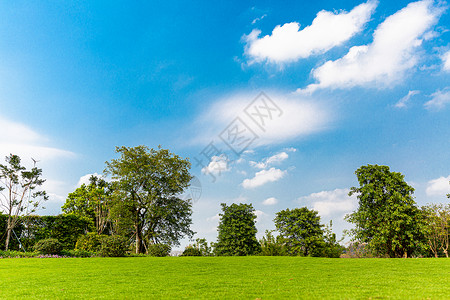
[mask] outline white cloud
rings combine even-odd
[[[202,173],[207,174],[217,175],[221,175],[222,172],[226,172],[231,170],[230,169],[228,163],[228,159],[226,155],[222,154],[221,155],[212,157],[210,162],[207,167],[202,168]]]
[[[262,15],[261,17],[257,18],[254,19],[251,24],[255,24],[256,22],[260,21],[266,17],[268,15],[266,14]]]
[[[265,159],[261,162],[259,162],[249,161],[250,165],[260,169],[264,169],[273,164],[276,164],[281,162],[285,160],[289,157],[287,153],[283,151],[279,153]]]
[[[420,91],[416,90],[411,90],[413,91],[409,91],[407,95],[401,98],[395,105],[395,107],[400,108],[406,108],[407,104],[412,96],[416,95],[420,93]]]
[[[329,123],[333,122],[329,106],[316,99],[312,100],[303,96],[279,93],[270,91],[266,93],[272,100],[282,111],[281,116],[277,115],[271,119],[267,119],[266,125],[263,132],[248,115],[244,113],[245,108],[254,100],[256,95],[253,93],[238,93],[224,98],[218,101],[207,109],[199,118],[194,125],[196,129],[192,130],[201,134],[193,138],[192,144],[207,144],[214,140],[220,142],[219,135],[238,116],[258,137],[250,144],[249,149],[265,145],[277,144],[309,135],[326,129]],[[247,151],[243,153],[251,153]]]
[[[282,26],[278,25],[273,29],[272,34],[259,38],[261,31],[255,28],[249,35],[243,37],[246,42],[245,54],[251,58],[250,63],[266,61],[277,63],[291,62],[317,54],[323,53],[336,46],[340,45],[362,30],[364,26],[369,20],[377,5],[377,1],[369,1],[357,6],[349,12],[344,11],[336,12],[331,12],[323,10],[318,13],[311,25],[300,30],[300,24],[296,22],[287,23]]]
[[[3,128],[0,144],[0,155],[2,158],[12,153],[20,156],[24,163],[32,163],[31,157],[40,161],[44,160],[46,161],[61,158],[70,158],[76,155],[72,152],[47,146],[48,139],[27,126],[20,123],[10,121],[0,117],[0,128]]]
[[[276,205],[278,202],[278,200],[276,198],[272,197],[266,199],[261,203],[264,205],[268,206],[272,205]]]
[[[450,72],[450,50],[448,51],[442,55],[443,67],[442,67],[444,71]]]
[[[254,213],[256,216],[257,217],[256,222],[259,222],[263,217],[268,216],[266,213],[260,210],[255,210]]]
[[[334,61],[328,61],[312,71],[312,75],[319,82],[310,85],[304,90],[299,92],[312,92],[319,88],[348,88],[373,84],[383,87],[388,87],[402,80],[406,72],[416,66],[419,60],[418,47],[422,44],[422,40],[429,37],[428,33],[430,29],[437,21],[443,10],[433,6],[433,1],[425,0],[408,4],[407,6],[389,17],[375,30],[372,44],[352,47],[344,57]]]
[[[307,196],[300,197],[298,200],[300,202],[305,202],[309,204],[314,210],[318,211],[320,216],[327,216],[339,214],[340,215],[344,215],[356,209],[358,201],[356,195],[348,196],[350,189],[337,189],[330,191],[322,191],[317,193],[313,193]]]
[[[426,194],[429,196],[440,196],[444,197],[448,194],[450,193],[450,175],[446,177],[440,177],[436,179],[432,180],[429,181],[426,190]]]
[[[425,108],[429,109],[430,110],[439,110],[445,108],[446,105],[450,104],[450,90],[441,91],[439,90],[434,93],[430,95],[432,99],[428,101],[424,104]]]
[[[271,168],[268,170],[264,170],[257,172],[253,178],[249,179],[245,179],[242,184],[243,187],[249,189],[258,187],[263,185],[269,182],[274,182],[279,180],[285,176],[287,172],[288,171],[283,171],[279,169]]]

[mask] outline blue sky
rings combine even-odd
[[[41,214],[57,214],[67,195],[89,174],[102,173],[105,161],[115,158],[114,146],[160,145],[193,161],[192,173],[201,181],[202,195],[194,204],[194,226],[197,236],[214,240],[221,202],[251,202],[257,210],[259,234],[273,227],[274,214],[282,209],[306,206],[318,210],[324,221],[333,220],[335,232],[341,235],[342,230],[350,227],[341,218],[356,208],[356,199],[347,196],[348,189],[356,184],[355,169],[364,164],[384,164],[405,175],[407,181],[416,188],[416,202],[421,205],[431,202],[446,202],[445,194],[450,192],[450,120],[450,23],[448,3],[433,1],[292,1],[280,3],[276,1],[226,2],[222,3],[169,1],[148,3],[71,1],[9,2],[1,1],[0,6],[0,124],[3,130],[0,142],[0,155],[19,154],[28,165],[32,158],[38,159],[46,180],[46,189],[51,197]],[[245,128],[255,139],[236,148],[228,134],[232,128]],[[254,115],[255,104],[266,117]],[[256,123],[264,119],[264,127]],[[202,165],[195,162],[203,157]]]

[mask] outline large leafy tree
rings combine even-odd
[[[126,220],[118,220],[123,224],[129,223],[133,225],[133,229],[136,245],[136,253],[145,253],[146,241],[153,244],[164,243],[171,245],[178,245],[180,239],[186,236],[191,238],[194,233],[190,228],[192,211],[192,204],[190,199],[182,199],[178,196],[187,188],[192,177],[189,173],[190,165],[189,161],[164,149],[150,149],[144,145],[135,147],[116,147],[116,153],[121,154],[119,158],[106,163],[105,173],[111,175],[113,187],[117,194],[114,206],[115,216]]]
[[[317,211],[311,210],[305,207],[300,208],[282,210],[276,214],[275,223],[277,229],[284,242],[287,251],[289,255],[312,256],[322,256],[321,254],[325,245],[324,238],[323,226],[320,222],[320,217]]]
[[[450,231],[450,205],[436,204],[430,204],[423,207],[422,206],[422,210],[426,218],[426,235],[429,247],[435,257],[439,257],[438,256],[441,249],[448,258],[449,237]]]
[[[222,202],[222,210],[220,222],[218,228],[218,239],[215,245],[215,253],[218,255],[224,255],[239,256],[252,255],[260,252],[261,247],[257,240],[256,235],[257,230],[255,225],[256,215],[254,214],[255,210],[251,204],[238,204],[234,203],[229,206]]]
[[[11,154],[5,158],[6,164],[0,164],[0,207],[7,216],[6,236],[5,245],[5,249],[8,250],[11,234],[15,226],[18,224],[20,216],[26,216],[35,212],[40,206],[41,202],[49,199],[45,191],[38,189],[45,181],[41,178],[42,170],[34,166],[30,171],[21,165],[21,160],[19,156]]]
[[[64,205],[62,207],[62,211],[67,214],[74,214],[80,216],[88,217],[95,225],[97,233],[100,234],[107,232],[110,224],[109,215],[109,206],[111,205],[112,197],[112,191],[110,187],[110,184],[103,179],[95,176],[91,176],[88,185],[83,184],[73,192],[69,194]]]
[[[351,188],[349,195],[356,194],[359,201],[359,206],[357,210],[346,217],[348,221],[355,224],[355,228],[351,231],[355,240],[367,243],[369,247],[377,256],[402,257],[411,256],[414,252],[419,251],[425,247],[424,228],[424,220],[423,215],[417,207],[412,195],[413,195],[414,189],[406,183],[402,174],[397,172],[391,172],[388,166],[370,165],[360,167],[355,173],[360,186]]]

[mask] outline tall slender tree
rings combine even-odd
[[[46,181],[41,178],[42,170],[34,166],[30,171],[21,165],[21,158],[17,155],[11,154],[5,158],[6,164],[0,164],[0,205],[3,211],[7,216],[6,236],[5,245],[5,249],[8,250],[12,231],[18,223],[19,217],[29,215],[35,212],[40,206],[42,202],[48,199],[45,191],[38,189]]]

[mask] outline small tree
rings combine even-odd
[[[260,250],[260,246],[256,238],[256,234],[257,230],[255,224],[256,216],[254,213],[254,209],[251,204],[232,204],[228,207],[225,203],[221,203],[222,211],[220,222],[218,228],[218,240],[215,246],[215,254],[220,255],[243,256],[257,254]]]
[[[2,210],[8,215],[6,230],[6,234],[5,249],[8,250],[11,234],[14,228],[18,223],[20,216],[26,216],[35,212],[39,207],[42,201],[49,199],[45,191],[37,190],[46,180],[41,179],[42,171],[41,169],[34,167],[30,170],[21,165],[21,160],[19,156],[11,154],[5,158],[6,164],[0,164],[0,203]]]
[[[286,246],[286,249],[289,255],[312,256],[320,256],[319,250],[323,248],[324,244],[322,225],[320,223],[320,218],[317,211],[310,210],[306,207],[282,210],[276,214],[275,223],[276,227],[280,234]]]
[[[69,194],[65,203],[62,207],[62,211],[67,214],[73,214],[90,218],[95,225],[97,234],[108,233],[108,229],[110,224],[109,213],[109,207],[111,204],[112,192],[110,186],[110,184],[103,179],[92,175],[89,180],[90,181],[89,185],[83,184],[73,192]]]

